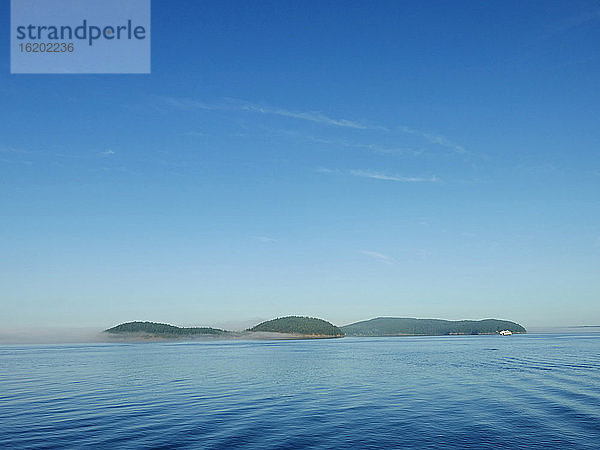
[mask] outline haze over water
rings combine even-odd
[[[532,335],[375,338],[293,341],[230,341],[178,343],[0,346],[0,448],[34,448],[100,446],[118,448],[163,447],[203,447],[290,448],[308,445],[315,448],[393,448],[596,448],[600,437],[600,357],[597,350],[600,342],[600,333]]]

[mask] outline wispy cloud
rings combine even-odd
[[[253,240],[254,239],[260,242],[267,243],[274,243],[279,241],[277,239],[265,236],[253,236]]]
[[[418,130],[406,126],[402,126],[398,128],[401,132],[409,134],[419,136],[432,143],[452,150],[459,154],[465,154],[470,153],[461,145],[457,144],[442,136]]]
[[[303,112],[284,109],[267,107],[250,104],[246,104],[241,107],[241,110],[257,112],[257,113],[270,114],[276,115],[309,121],[331,126],[351,128],[364,130],[369,129],[381,130],[385,131],[387,128],[377,125],[370,125],[350,120],[330,117],[319,112]]]
[[[168,106],[180,109],[200,109],[211,110],[228,109],[217,105],[214,105],[193,99],[186,98],[170,97],[165,97],[164,99]]]
[[[400,126],[395,130],[381,125],[373,124],[367,124],[344,119],[334,119],[320,113],[310,112],[298,112],[275,108],[261,107],[256,105],[248,104],[242,110],[273,114],[316,122],[321,124],[365,130],[375,130],[390,133],[397,131],[407,134],[419,136],[429,142],[449,149],[459,154],[471,154],[465,147],[450,140],[443,136],[422,131],[405,126]],[[339,140],[335,143],[347,146],[367,148],[371,150],[383,153],[397,153],[399,149],[391,149],[378,146],[374,144],[358,144]],[[422,152],[410,150],[413,154],[417,155]],[[323,143],[331,143],[331,141],[324,140]],[[404,153],[408,151],[405,149],[400,149]]]
[[[376,171],[355,169],[349,170],[332,169],[323,167],[315,168],[315,172],[327,175],[347,175],[356,177],[367,178],[378,180],[387,181],[409,183],[419,183],[428,182],[433,183],[441,181],[437,176],[422,177],[394,175]]]
[[[388,129],[379,125],[372,125],[342,118],[334,118],[317,111],[301,111],[265,106],[237,100],[233,100],[227,103],[219,103],[211,104],[193,99],[170,97],[166,97],[166,101],[168,105],[182,109],[194,109],[236,111],[243,111],[280,116],[318,123],[331,126],[367,130],[369,129],[387,131]]]
[[[414,156],[420,156],[424,151],[406,147],[396,147],[377,145],[379,144],[357,142],[346,139],[329,139],[308,135],[301,135],[303,138],[313,142],[321,144],[334,145],[350,148],[363,149],[382,154],[398,154]],[[299,133],[291,132],[287,134],[299,135],[297,134]]]
[[[324,174],[339,174],[342,172],[336,169],[332,169],[321,167],[315,169],[316,172]]]
[[[105,157],[111,156],[116,154],[116,152],[111,149],[106,149],[106,150],[99,152],[98,155]]]
[[[458,154],[472,154],[462,145],[458,144],[443,136],[419,130],[406,126],[391,128],[382,125],[343,118],[336,118],[317,111],[302,111],[262,105],[235,99],[230,99],[226,102],[216,103],[210,103],[188,98],[166,97],[167,105],[181,109],[194,109],[249,112],[260,114],[276,115],[320,124],[329,126],[359,130],[369,130],[382,132],[388,134],[408,134],[420,137],[433,144],[449,149]],[[398,149],[390,149],[370,144],[357,144],[346,142],[341,142],[342,145],[361,147],[365,147],[375,151],[384,152],[396,152]]]
[[[11,147],[5,148],[7,147],[0,147],[0,153],[11,154],[29,154],[33,153],[33,152],[25,150],[13,148]]]
[[[556,166],[550,163],[542,163],[538,164],[520,164],[514,167],[513,171],[515,172],[528,174],[531,175],[550,175],[555,173],[559,171]]]
[[[379,180],[389,181],[410,183],[429,182],[438,182],[439,180],[436,176],[426,177],[410,177],[397,175],[393,175],[387,174],[381,172],[362,170],[350,170],[348,173],[353,176],[360,177],[369,178]]]
[[[600,21],[600,10],[597,6],[592,9],[584,11],[566,18],[562,20],[562,22],[554,24],[551,28],[547,29],[541,36],[541,39],[548,39],[558,34],[563,33],[582,26],[587,25],[591,22],[595,22]]]
[[[392,259],[391,257],[385,254],[378,252],[366,250],[361,250],[360,253],[367,256],[375,259],[379,261],[389,263],[393,260]]]

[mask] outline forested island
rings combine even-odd
[[[493,319],[452,321],[437,319],[425,319],[382,317],[338,327],[327,321],[319,318],[296,316],[287,316],[266,321],[240,332],[229,331],[217,328],[205,327],[179,327],[163,323],[144,321],[126,322],[103,331],[114,338],[128,340],[174,340],[216,338],[227,339],[300,339],[337,338],[345,336],[371,337],[386,336],[428,336],[496,334],[505,329],[514,333],[526,333],[525,328],[515,322]]]
[[[292,316],[288,316],[263,322],[247,330],[250,332],[269,332],[295,334],[307,336],[324,337],[343,337],[344,333],[340,328],[322,319],[308,317]]]
[[[391,317],[382,317],[359,322],[341,327],[346,336],[387,336],[420,335],[436,336],[445,335],[468,335],[495,334],[507,329],[513,333],[526,333],[525,328],[515,322],[495,319],[453,321],[436,319],[397,318]]]
[[[163,323],[135,321],[121,324],[104,331],[113,335],[127,336],[144,338],[179,338],[205,336],[222,336],[231,332],[220,329],[208,327],[179,327]]]

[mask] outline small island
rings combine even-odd
[[[247,330],[249,332],[259,332],[282,333],[303,337],[312,338],[335,338],[344,336],[343,331],[338,327],[322,319],[309,317],[289,316],[263,322]]]
[[[525,328],[515,322],[495,319],[451,321],[447,320],[385,317],[381,317],[359,322],[340,327],[347,336],[432,336],[455,335],[475,335],[498,334],[505,329],[515,334],[526,333]]]
[[[121,324],[111,328],[104,330],[104,332],[114,336],[129,339],[139,340],[168,339],[179,339],[223,336],[229,334],[230,332],[220,329],[208,327],[179,327],[167,324],[145,321],[135,321]]]

